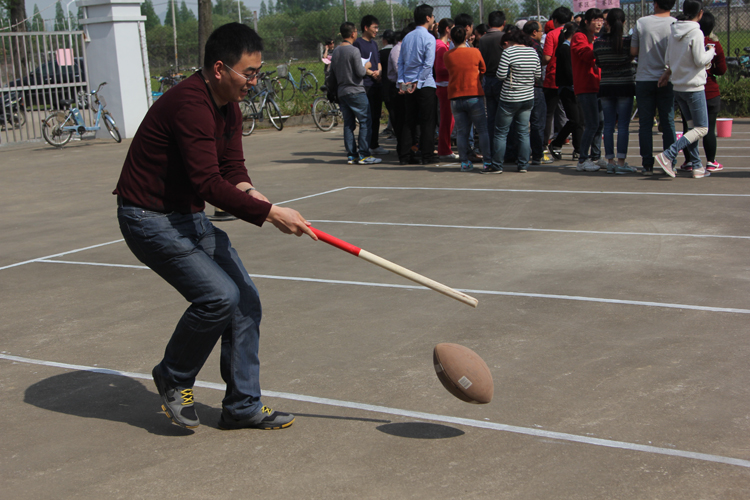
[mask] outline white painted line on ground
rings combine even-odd
[[[336,192],[348,189],[346,186],[341,188],[335,189],[306,196],[293,199],[280,202],[274,204],[278,205],[290,203],[319,196]]]
[[[512,189],[490,188],[459,188],[411,187],[376,186],[350,186],[345,189],[386,190],[415,190],[438,191],[458,191],[481,192],[507,192],[530,193],[553,193],[566,194],[623,195],[641,195],[684,196],[727,197],[750,197],[750,194],[701,193],[663,192],[595,191],[554,190],[530,189]]]
[[[373,225],[415,227],[450,229],[500,230],[507,231],[520,231],[543,232],[582,234],[640,236],[682,237],[709,238],[750,239],[750,236],[721,235],[701,234],[675,233],[622,232],[610,231],[578,230],[550,229],[515,227],[474,226],[431,224],[403,223],[377,222],[355,221],[329,220],[309,220],[309,222],[320,223],[348,224],[361,225]]]
[[[750,314],[750,309],[729,308],[682,304],[678,304],[620,299],[613,299],[579,296],[517,292],[467,289],[455,288],[459,291],[472,294],[534,298],[581,301],[589,302],[618,304],[691,310],[714,312],[745,314]],[[397,284],[325,279],[300,277],[256,274],[249,273],[250,278],[330,284],[375,287],[415,290],[429,290],[429,288],[416,285],[401,285]],[[139,269],[149,269],[145,266],[70,261],[48,260],[40,260],[39,262],[44,263],[116,267]]]
[[[262,390],[262,396],[337,407],[403,417],[491,430],[597,446],[698,460],[750,468],[750,461],[731,457],[666,448],[551,431],[503,424],[471,419],[434,414],[347,401],[281,392]],[[151,375],[134,372],[128,372],[104,368],[47,361],[27,358],[0,353],[0,358],[8,361],[103,374],[114,375],[143,380],[152,380]],[[223,384],[197,381],[194,386],[222,391],[227,387]]]
[[[29,260],[1,267],[0,266],[0,270],[2,270],[27,264],[35,262],[39,262],[44,260],[71,254],[100,247],[124,241],[123,239],[116,240],[100,244],[90,246],[69,251]]]

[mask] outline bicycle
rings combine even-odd
[[[274,78],[272,82],[273,88],[273,92],[283,101],[288,101],[292,99],[296,89],[304,94],[310,91],[314,93],[317,91],[319,83],[315,75],[310,71],[303,67],[296,67],[301,73],[299,84],[289,71],[289,65],[297,59],[291,58],[288,63],[277,66],[278,77]]]
[[[106,109],[106,102],[100,94],[101,88],[108,83],[103,81],[96,90],[89,93],[80,92],[78,102],[84,96],[91,96],[96,110],[96,116],[94,125],[90,127],[86,126],[82,115],[75,99],[64,100],[59,103],[63,106],[68,106],[67,111],[59,110],[53,112],[42,121],[42,135],[46,142],[55,147],[61,148],[70,141],[74,133],[78,133],[80,137],[87,132],[100,130],[100,123],[102,119],[110,135],[116,142],[120,143],[122,139],[114,119]]]
[[[337,103],[331,102],[328,98],[326,94],[315,99],[311,106],[311,110],[314,123],[321,131],[329,131],[338,123],[340,117],[343,121],[343,116]],[[326,92],[327,88],[323,85],[319,90]]]
[[[744,50],[745,54],[741,54],[739,48],[735,49],[735,57],[726,57],[727,71],[726,76],[733,82],[739,81],[740,78],[745,78],[750,76],[750,47],[745,47]]]
[[[263,72],[258,75],[258,84],[251,89],[255,92],[252,96],[249,95],[239,103],[240,110],[242,114],[242,136],[249,136],[254,130],[257,121],[263,121],[264,117],[264,109],[273,127],[281,132],[283,125],[280,108],[273,98],[269,89],[269,75],[276,71]],[[260,101],[257,105],[255,101]]]

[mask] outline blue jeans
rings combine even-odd
[[[674,96],[672,82],[663,87],[658,87],[657,81],[636,81],[636,96],[638,108],[639,124],[639,136],[640,154],[642,158],[642,166],[646,168],[653,168],[654,163],[652,130],[655,113],[658,108],[659,120],[662,132],[663,149],[667,150],[675,141],[674,112]]]
[[[535,160],[540,160],[543,158],[546,142],[544,135],[546,123],[547,110],[545,97],[542,88],[535,87],[534,102],[530,117],[530,142],[531,158]]]
[[[708,111],[705,96],[705,92],[702,90],[695,92],[686,92],[674,91],[675,98],[680,108],[682,115],[687,121],[689,130],[683,136],[664,151],[664,155],[674,163],[675,160],[680,150],[684,150],[688,161],[692,162],[694,170],[703,168],[698,150],[698,140],[706,135],[709,126]]]
[[[369,110],[370,106],[365,92],[339,96],[339,101],[344,123],[344,136],[345,148],[348,156],[357,158],[369,156],[370,133],[369,132]],[[357,142],[355,142],[354,135],[354,131],[357,124],[358,120],[360,128]]]
[[[486,108],[487,126],[487,131],[493,131],[495,127],[496,117],[497,110],[500,102],[500,96],[502,88],[502,82],[496,78],[494,76],[485,76],[483,83],[483,88],[485,95]],[[491,140],[490,142],[490,153],[489,157],[493,157],[493,145]]]
[[[601,104],[596,93],[583,93],[576,96],[581,109],[585,126],[581,138],[581,143],[579,153],[579,162],[583,162],[588,159],[595,161],[601,158],[601,141],[604,124],[604,121]]]
[[[633,96],[624,96],[622,97],[604,97],[600,98],[604,117],[604,135],[605,157],[609,159],[615,159],[614,144],[614,136],[615,124],[617,124],[618,135],[617,144],[617,153],[616,158],[623,159],[627,158],[627,153],[629,138],[629,127],[633,103]]]
[[[214,227],[203,212],[192,214],[154,212],[131,206],[118,207],[118,221],[127,245],[136,257],[171,285],[191,304],[180,319],[165,350],[164,357],[157,367],[165,381],[172,387],[193,387],[197,375],[220,337],[221,339],[220,372],[227,386],[223,403],[224,411],[235,418],[241,419],[257,413],[262,408],[259,378],[259,326],[262,314],[258,292],[225,232]]]
[[[492,156],[489,153],[490,145],[485,112],[485,102],[483,97],[479,96],[473,97],[462,97],[451,100],[451,109],[454,117],[457,130],[457,143],[459,155],[461,162],[465,163],[469,161],[469,136],[472,124],[476,129],[479,139],[480,148],[485,161]]]
[[[518,148],[517,163],[519,170],[527,167],[530,154],[529,125],[531,112],[534,105],[534,99],[524,101],[514,102],[500,101],[500,105],[497,112],[493,138],[493,148],[492,167],[502,169],[506,148],[507,138],[511,123],[515,123],[518,140]]]

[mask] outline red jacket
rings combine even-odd
[[[573,73],[574,91],[576,95],[586,93],[598,93],[601,77],[599,68],[595,66],[595,59],[593,49],[593,41],[589,41],[588,37],[583,32],[576,32],[571,41],[571,56]]]
[[[716,79],[716,76],[725,74],[727,70],[725,55],[722,47],[719,41],[715,41],[707,37],[704,40],[704,44],[714,44],[715,48],[716,54],[712,61],[711,66],[707,71],[707,80],[705,86],[706,101],[707,100],[720,96],[719,86]]]
[[[436,42],[436,54],[434,67],[435,71],[435,82],[449,82],[449,74],[443,59],[443,55],[448,52],[449,48],[448,44],[439,39]]]
[[[545,68],[545,78],[542,86],[545,88],[557,89],[555,76],[557,63],[555,54],[556,54],[563,25],[549,32],[546,36],[543,48],[543,55],[552,57],[551,58]]]

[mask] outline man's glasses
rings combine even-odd
[[[262,66],[258,68],[252,69],[251,70],[250,74],[243,74],[236,71],[231,67],[224,63],[224,66],[239,76],[245,79],[249,85],[256,78],[262,69]]]

